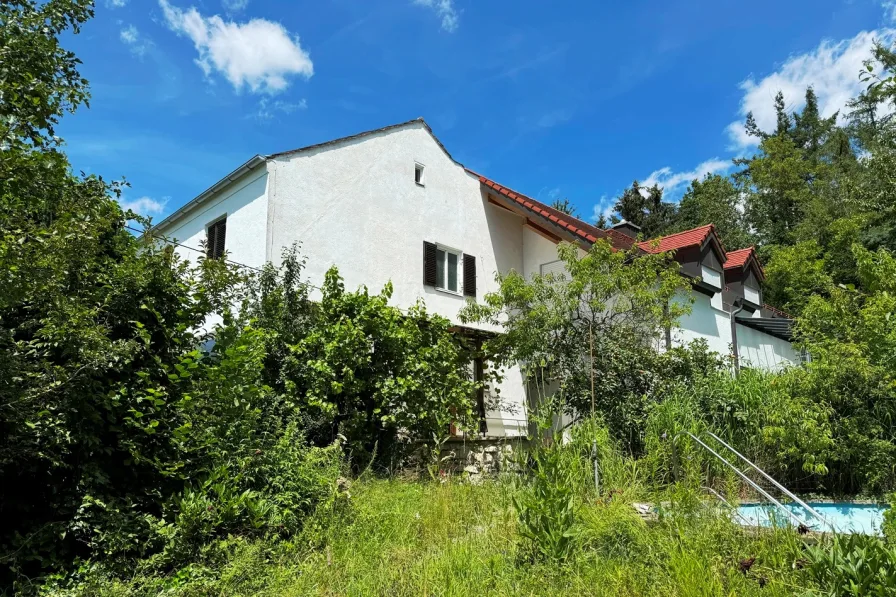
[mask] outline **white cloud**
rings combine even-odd
[[[883,8],[885,12],[886,17],[890,20],[896,22],[896,0],[884,0],[880,3]]]
[[[272,120],[277,113],[286,114],[290,114],[298,110],[302,110],[307,108],[307,103],[305,99],[302,99],[298,102],[289,102],[278,100],[272,101],[264,97],[258,103],[258,107],[257,112],[253,115],[260,120]]]
[[[120,31],[120,38],[122,42],[129,46],[131,52],[138,56],[143,56],[150,49],[152,42],[143,38],[136,27],[132,24],[124,28]]]
[[[132,44],[138,41],[139,35],[138,31],[134,25],[129,25],[129,26],[121,30],[120,35],[121,40],[126,43]]]
[[[847,101],[862,92],[866,85],[859,80],[859,74],[865,60],[869,59],[875,40],[890,44],[896,37],[896,29],[879,29],[871,31],[862,31],[852,38],[835,43],[827,40],[808,53],[792,56],[775,72],[758,81],[752,76],[739,84],[744,93],[739,110],[741,119],[731,123],[726,129],[734,150],[742,150],[758,143],[758,139],[746,135],[744,131],[744,118],[751,111],[759,127],[767,131],[775,129],[776,117],[773,101],[778,91],[783,92],[788,111],[800,110],[804,104],[804,95],[807,87],[812,86],[818,98],[820,113],[826,118],[839,110],[841,120],[844,116],[843,109]],[[896,1],[884,6],[896,13]]]
[[[714,158],[703,162],[691,171],[683,172],[673,172],[670,167],[665,167],[653,172],[639,184],[643,187],[651,187],[656,184],[663,189],[666,195],[675,194],[685,186],[695,179],[701,179],[707,174],[715,174],[725,172],[732,167],[733,162]]]
[[[106,6],[110,8],[119,8],[123,7],[127,4],[128,0],[106,0]]]
[[[248,7],[249,0],[222,0],[222,5],[226,11],[230,14],[244,10]]]
[[[301,47],[297,36],[292,36],[281,24],[261,19],[253,19],[245,23],[225,21],[219,16],[204,17],[193,7],[185,11],[172,5],[166,0],[159,0],[167,24],[171,30],[192,40],[199,54],[196,62],[208,77],[215,71],[222,73],[238,92],[245,86],[253,93],[278,93],[289,87],[289,76],[296,75],[309,79],[313,74],[313,64],[308,53]]]
[[[459,14],[455,8],[452,0],[414,0],[414,4],[430,8],[435,11],[437,15],[441,18],[441,28],[449,33],[455,31],[459,24]]]
[[[164,209],[168,199],[156,200],[146,196],[133,200],[127,200],[123,197],[120,202],[122,209],[127,210],[129,209],[141,215],[147,216],[154,215],[160,215]]]
[[[613,214],[615,202],[612,198],[609,198],[606,194],[602,196],[594,206],[592,215],[593,221],[597,221],[602,216],[608,219]]]

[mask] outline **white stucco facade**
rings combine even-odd
[[[721,304],[719,300],[714,300],[704,294],[694,292],[691,312],[680,319],[678,328],[672,331],[673,345],[680,346],[686,345],[697,339],[704,339],[711,350],[722,355],[731,355],[733,344],[730,313],[720,308]],[[799,354],[793,349],[791,343],[737,323],[736,333],[739,358],[742,366],[771,370],[778,370],[800,362]]]
[[[543,266],[557,261],[556,243],[527,223],[527,218],[490,201],[478,177],[453,160],[421,120],[359,136],[275,156],[254,158],[238,171],[162,222],[155,230],[181,244],[176,250],[187,259],[198,258],[208,225],[226,216],[226,249],[230,260],[258,268],[268,261],[279,264],[283,249],[299,242],[310,284],[321,286],[326,271],[335,264],[349,289],[365,286],[377,293],[388,281],[393,284],[392,304],[404,310],[422,299],[428,310],[460,324],[457,315],[467,299],[462,294],[438,290],[423,283],[423,242],[433,243],[476,257],[476,299],[497,288],[495,274],[516,270],[528,277],[541,272]],[[500,390],[503,406],[487,414],[489,435],[502,437],[526,434],[527,395],[521,372],[515,368],[505,371]],[[730,327],[727,313],[716,310],[705,296],[699,295],[692,311],[674,335],[678,344],[705,337],[711,348],[723,354],[729,353]],[[744,358],[757,363],[778,365],[795,358],[788,344],[747,329],[743,336]],[[423,167],[422,185],[415,178],[415,169]]]

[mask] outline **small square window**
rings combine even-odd
[[[424,165],[417,163],[415,166],[415,182],[417,185],[424,186]]]

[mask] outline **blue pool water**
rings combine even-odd
[[[884,512],[888,507],[874,504],[862,504],[845,502],[835,503],[810,502],[807,504],[823,517],[839,532],[879,535]],[[767,504],[741,504],[737,510],[740,518],[734,517],[739,523],[751,526],[764,526],[792,524],[792,519],[775,506]],[[784,505],[815,531],[831,532],[831,528],[826,528],[803,508],[794,503]]]

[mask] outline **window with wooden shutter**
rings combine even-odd
[[[423,284],[429,286],[436,286],[437,282],[437,248],[435,244],[424,241],[423,254]]]
[[[210,225],[207,229],[207,246],[206,244],[207,257],[213,259],[218,259],[223,257],[225,249],[226,227],[226,218],[223,218]]]
[[[464,254],[463,259],[463,295],[476,298],[476,261],[474,256],[468,254]]]

